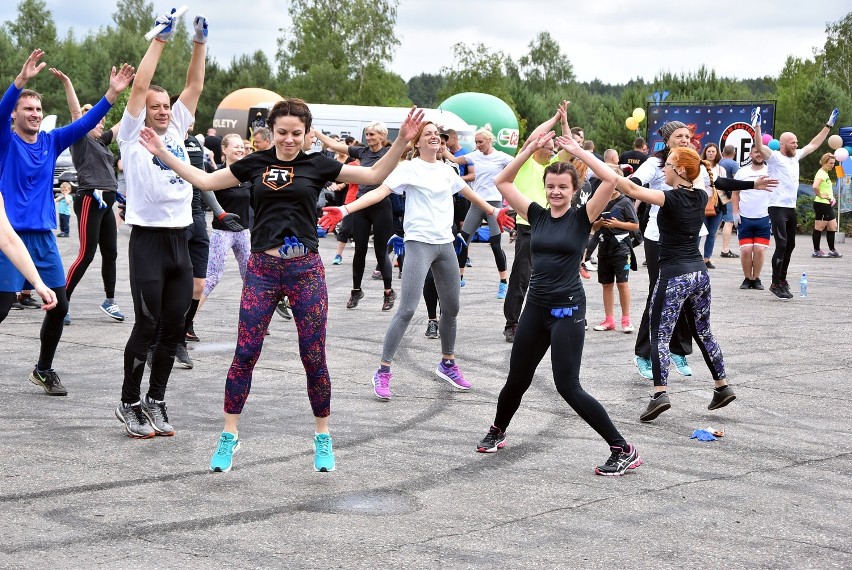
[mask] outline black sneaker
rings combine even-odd
[[[477,451],[481,453],[493,453],[505,446],[505,433],[495,426],[492,425],[485,437],[481,440],[477,446]]]
[[[721,408],[727,405],[737,398],[730,386],[726,385],[720,390],[714,390],[711,402],[708,406],[708,410],[713,410]]]
[[[740,258],[739,254],[734,253],[730,251],[724,252],[724,251],[720,253],[720,257],[725,258]]]
[[[36,301],[32,296],[28,295],[23,295],[18,297],[18,301],[22,307],[29,309],[41,309],[41,304]]]
[[[714,264],[709,260],[705,261],[705,263],[706,269],[714,269],[716,268]]]
[[[291,309],[288,297],[285,296],[276,306],[276,312],[285,320],[289,321],[293,319],[293,315]]]
[[[782,281],[781,281],[780,285],[783,289],[784,295],[785,293],[785,298],[790,299],[792,299],[794,295],[791,293],[788,282],[786,280]]]
[[[781,299],[785,299],[789,298],[786,293],[782,285],[778,283],[773,283],[769,286],[769,291],[777,297]]]
[[[12,304],[10,308],[12,310],[23,310],[24,306],[16,299]]]
[[[656,398],[651,399],[645,412],[640,417],[640,421],[646,422],[653,420],[663,412],[667,410],[671,407],[670,400],[668,394],[664,393]]]
[[[62,385],[59,377],[53,369],[41,371],[35,367],[29,378],[31,382],[42,387],[47,395],[56,396],[67,396],[67,389]]]
[[[360,289],[352,289],[351,294],[346,306],[349,310],[357,307],[360,300],[364,298],[364,292]]]
[[[505,341],[509,343],[513,343],[516,335],[517,324],[513,324],[508,326],[504,328],[504,335]]]
[[[384,293],[383,298],[383,302],[381,310],[383,311],[387,311],[391,310],[394,306],[396,298],[396,294],[394,290],[391,289],[390,291]]]
[[[128,436],[139,439],[154,438],[155,432],[142,410],[141,403],[134,404],[120,403],[115,412],[116,418],[124,424]]]
[[[152,428],[157,436],[171,436],[175,435],[175,430],[169,423],[165,401],[157,401],[150,398],[146,395],[142,400],[140,406],[142,412],[149,421]]]
[[[431,339],[437,339],[440,337],[439,333],[438,320],[429,320],[427,325],[427,329],[425,333],[425,337]]]
[[[186,333],[185,338],[186,341],[195,342],[200,342],[200,338],[198,337],[194,331],[194,325],[190,325]]]
[[[757,278],[751,281],[751,288],[757,290],[764,290],[764,286],[762,284],[761,279]]]
[[[626,473],[628,469],[634,469],[642,465],[642,461],[636,449],[632,444],[628,444],[627,450],[620,447],[611,446],[611,455],[606,461],[604,465],[598,466],[595,470],[595,474],[603,476],[620,476]]]
[[[182,344],[178,344],[176,348],[175,361],[183,368],[188,369],[192,369],[194,366],[194,362],[188,354],[186,346]]]
[[[752,280],[748,278],[745,278],[739,288],[743,290],[751,289],[752,287]]]

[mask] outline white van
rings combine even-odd
[[[371,122],[382,121],[388,128],[388,139],[392,141],[397,137],[401,125],[410,109],[403,107],[389,107],[346,105],[309,104],[313,119],[313,128],[327,135],[338,134],[342,139],[349,135],[365,144],[364,130]],[[468,124],[457,115],[448,111],[436,109],[424,109],[424,118],[445,129],[453,129],[457,132],[461,146],[471,151],[474,147],[474,139],[475,127]],[[314,151],[321,150],[321,143],[315,140]]]

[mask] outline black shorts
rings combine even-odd
[[[815,221],[830,221],[835,219],[836,217],[834,210],[830,204],[819,202],[813,202],[813,208],[815,216]]]
[[[631,261],[629,249],[625,251],[619,250],[612,254],[602,255],[599,253],[597,266],[598,280],[599,284],[624,283],[628,282]]]
[[[193,212],[193,224],[187,227],[186,231],[189,253],[193,269],[193,278],[200,279],[206,279],[209,253],[209,239],[207,231],[206,217],[204,212]]]

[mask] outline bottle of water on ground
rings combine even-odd
[[[802,276],[800,282],[800,297],[808,297],[808,282],[807,278],[806,273],[802,273]]]

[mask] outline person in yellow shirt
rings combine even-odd
[[[815,175],[813,186],[815,195],[813,206],[815,216],[814,227],[812,235],[814,250],[812,257],[819,258],[831,257],[838,258],[843,257],[835,248],[835,234],[837,230],[837,219],[833,208],[836,203],[834,196],[832,182],[829,176],[829,171],[835,167],[836,159],[832,153],[825,153],[820,159],[820,168]],[[829,250],[828,254],[820,249],[821,235],[825,231]]]

